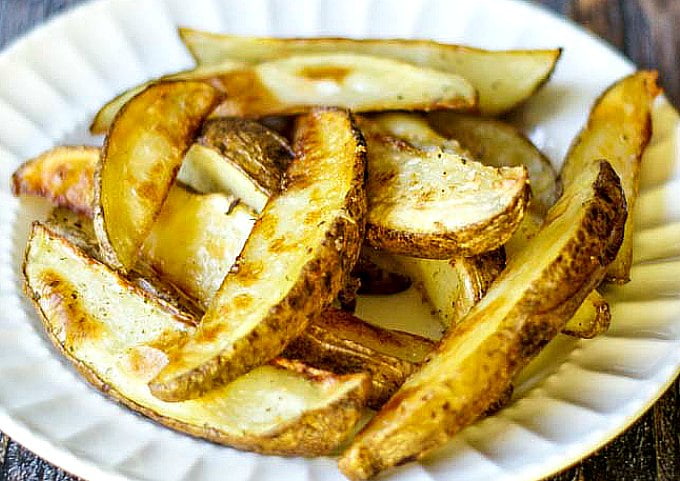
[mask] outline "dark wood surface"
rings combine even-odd
[[[676,107],[680,105],[680,0],[540,0],[536,2],[572,19],[598,34],[624,53],[640,67],[660,69],[663,86]],[[676,381],[662,398],[634,425],[608,445],[575,466],[551,478],[551,481],[680,481],[680,381]],[[0,49],[18,36],[56,13],[82,2],[84,0],[0,0]],[[70,481],[76,479],[49,464],[0,433],[0,481]]]

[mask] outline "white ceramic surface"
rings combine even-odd
[[[566,47],[551,83],[512,117],[557,165],[587,115],[590,104],[608,84],[633,69],[629,63],[594,37],[534,6],[510,0],[458,1],[436,0],[251,0],[99,0],[62,15],[19,40],[0,55],[0,430],[64,469],[89,480],[325,480],[342,479],[332,458],[307,459],[260,456],[213,445],[163,428],[114,404],[90,388],[50,347],[28,302],[21,295],[19,265],[30,222],[47,212],[44,202],[11,197],[8,177],[22,160],[60,142],[100,143],[101,139],[88,136],[85,128],[98,106],[123,89],[148,78],[191,65],[175,33],[175,25],[246,34],[279,35],[340,35],[362,37],[421,37],[493,48]],[[580,459],[619,433],[652,404],[677,375],[680,365],[680,164],[677,114],[661,101],[656,113],[654,138],[645,159],[636,243],[638,251],[630,285],[607,292],[613,303],[614,324],[605,336],[586,342],[559,336],[521,376],[513,403],[498,414],[469,428],[423,463],[406,466],[390,472],[390,479],[534,480],[550,474]],[[364,305],[366,316],[377,315],[392,304]]]

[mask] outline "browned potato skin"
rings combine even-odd
[[[204,83],[196,81],[164,81],[154,83],[128,101],[115,117],[106,139],[95,175],[94,190],[94,219],[95,231],[107,264],[124,271],[133,267],[139,249],[159,213],[178,172],[184,156],[203,120],[221,99],[221,93]],[[132,150],[146,152],[148,162],[140,169],[139,160],[130,154]],[[149,146],[141,147],[152,139],[155,150],[153,157],[148,150]],[[191,97],[191,109],[186,104],[180,112],[181,101],[186,102]]]
[[[247,334],[234,341],[230,347],[196,368],[174,372],[173,361],[149,384],[152,394],[165,401],[179,401],[198,397],[215,386],[225,384],[281,353],[287,344],[305,329],[310,319],[330,305],[345,283],[359,255],[365,227],[366,199],[364,185],[366,158],[365,142],[349,112],[333,108],[320,108],[297,119],[295,146],[296,158],[287,171],[282,196],[295,189],[301,189],[328,173],[320,171],[319,152],[335,149],[333,162],[345,161],[352,166],[352,182],[344,199],[344,206],[331,225],[322,227],[327,233],[322,244],[318,246],[313,258],[305,265],[292,288]],[[232,271],[236,274],[255,231],[264,228],[267,211],[265,207]],[[339,134],[334,138],[322,138],[322,126],[330,128],[333,124]],[[219,290],[202,321],[211,316],[217,316],[218,312],[212,311],[219,295]],[[181,351],[170,356],[178,356],[181,364]],[[338,149],[349,146],[352,147],[339,153]],[[197,343],[205,342],[202,337]]]
[[[220,153],[230,163],[241,170],[258,184],[262,190],[270,196],[276,194],[280,191],[284,172],[294,157],[294,153],[282,137],[257,122],[235,118],[212,118],[205,122],[197,142]]]
[[[54,205],[68,208],[72,211],[92,217],[94,173],[100,156],[100,148],[91,146],[59,146],[45,152],[21,165],[12,175],[12,190],[14,195],[35,195],[47,198]]]
[[[353,270],[352,276],[358,279],[360,283],[357,292],[358,294],[373,295],[392,295],[407,290],[412,284],[411,279],[404,275],[395,272],[391,272],[378,266],[362,251],[358,261]]]
[[[513,279],[521,270],[523,264],[511,264],[499,278],[481,303],[477,305],[461,323],[447,333],[435,351],[426,359],[424,367],[408,380],[376,416],[358,435],[340,459],[339,466],[343,473],[352,480],[367,479],[390,467],[418,459],[444,443],[464,427],[473,422],[505,393],[514,375],[554,337],[592,289],[603,278],[606,267],[615,257],[622,240],[620,227],[625,221],[625,201],[618,176],[607,162],[601,162],[598,167],[592,184],[581,187],[587,195],[557,203],[549,213],[544,229],[559,221],[564,210],[578,205],[578,225],[568,239],[564,239],[558,255],[540,271],[529,273],[526,287],[506,313],[507,300],[502,297],[519,294],[503,291],[506,279]],[[541,233],[528,248],[540,249]],[[487,326],[484,321],[498,315],[498,324]],[[478,334],[482,325],[494,331]],[[475,335],[484,335],[478,342],[474,340]]]
[[[662,91],[657,84],[658,71],[639,71],[617,82],[602,94],[592,107],[587,125],[580,133],[573,143],[567,156],[560,175],[565,188],[587,164],[596,162],[601,158],[610,159],[613,167],[621,178],[630,214],[625,225],[624,241],[617,257],[608,268],[605,280],[618,284],[624,284],[630,280],[629,273],[632,262],[632,251],[635,204],[638,196],[640,165],[642,155],[650,139],[652,130],[651,113],[654,98]]]
[[[457,270],[461,286],[460,293],[455,305],[455,319],[463,319],[472,308],[480,301],[487,291],[492,282],[499,276],[505,267],[506,263],[505,249],[501,248],[469,258],[461,257],[453,259],[450,262]]]
[[[289,359],[299,359],[312,366],[339,374],[366,372],[371,375],[371,389],[366,405],[373,409],[379,409],[401,385],[408,376],[417,370],[423,359],[434,347],[435,343],[428,339],[404,332],[388,330],[373,326],[350,314],[341,310],[330,308],[315,318],[303,333],[288,345],[282,356]]]

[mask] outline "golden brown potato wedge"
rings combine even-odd
[[[119,269],[125,270],[133,266],[140,248],[160,211],[180,167],[184,154],[194,140],[194,135],[200,126],[203,119],[213,108],[220,98],[219,92],[205,83],[194,81],[171,81],[155,83],[131,99],[117,114],[106,140],[95,176],[94,215],[95,231],[107,263]]]
[[[352,276],[359,280],[358,294],[373,295],[390,295],[398,293],[408,289],[411,285],[411,280],[405,275],[384,269],[375,264],[362,250],[360,257],[352,272]]]
[[[81,146],[59,146],[45,152],[38,156],[25,162],[15,171],[12,177],[12,188],[14,195],[35,195],[47,198],[54,205],[66,207],[73,211],[92,217],[93,191],[94,175],[100,155],[99,147]]]
[[[632,250],[635,203],[638,195],[640,160],[651,135],[651,113],[653,100],[661,91],[657,83],[657,71],[640,71],[615,83],[598,99],[592,109],[586,126],[575,140],[566,158],[560,175],[565,188],[575,181],[587,164],[597,163],[600,158],[608,159],[621,179],[628,206],[629,216],[625,226],[624,242],[615,261],[608,268],[606,280],[620,284],[629,282],[629,272],[632,261]]]
[[[315,318],[301,335],[289,344],[283,354],[285,358],[303,360],[306,364],[338,374],[365,372],[371,375],[371,391],[366,406],[378,410],[401,385],[409,375],[416,371],[424,358],[434,347],[434,342],[428,339],[404,332],[388,330],[373,326],[344,311],[336,309],[328,309]]]
[[[450,45],[424,40],[357,40],[340,38],[279,39],[215,34],[181,27],[179,31],[182,40],[198,63],[208,65],[232,59],[252,63],[258,63],[295,55],[304,55],[345,52],[394,59],[421,66],[457,74],[469,81],[479,93],[479,109],[483,115],[499,115],[513,108],[527,99],[549,78],[561,53],[561,49],[539,50],[492,51],[456,45]]]
[[[319,109],[298,119],[295,144],[296,158],[288,168],[282,192],[270,200],[255,225],[236,263],[213,298],[201,322],[201,330],[169,354],[171,361],[150,383],[151,391],[162,400],[176,401],[193,398],[230,381],[279,354],[289,342],[303,331],[310,319],[324,310],[338,295],[358,257],[364,229],[366,203],[364,188],[365,164],[365,146],[361,135],[348,112],[336,109]]]
[[[363,119],[360,125],[366,138],[369,162],[367,186],[368,210],[366,241],[373,247],[393,253],[423,258],[446,259],[458,256],[471,256],[497,248],[508,240],[521,222],[530,194],[527,172],[524,167],[500,168],[487,167],[459,153],[438,148],[425,150],[418,148],[391,130],[379,117],[373,120]]]
[[[504,247],[510,257],[525,247],[527,241],[538,232],[547,212],[559,195],[560,189],[555,171],[549,161],[529,140],[513,127],[500,121],[442,111],[430,113],[427,118],[431,126],[446,138],[438,137],[429,132],[415,116],[408,122],[399,123],[405,135],[419,136],[422,142],[431,146],[444,145],[454,139],[476,159],[487,165],[496,167],[526,165],[532,188],[532,198],[521,225]],[[463,265],[468,268],[456,272],[468,289],[460,289],[457,298],[456,312],[463,315],[483,296],[487,288],[500,271],[495,264],[478,256],[475,263],[469,262],[450,266],[454,269]],[[608,303],[594,290],[586,299],[575,315],[564,328],[563,333],[584,338],[591,338],[605,331],[611,322]],[[462,316],[453,318],[457,321]],[[444,287],[434,286],[440,290]]]
[[[331,105],[359,112],[389,110],[430,110],[444,108],[469,110],[476,106],[477,98],[476,91],[467,81],[457,75],[389,59],[354,54],[329,53],[325,54],[287,57],[251,66],[247,69],[226,74],[219,78],[227,95],[213,115],[219,116],[258,117],[309,112],[315,106]]]
[[[256,211],[261,212],[269,197],[280,191],[283,173],[294,156],[285,139],[256,122],[243,119],[229,118],[215,118],[205,122],[199,140],[188,150],[177,178],[200,192],[228,192],[238,198]]]
[[[326,454],[337,447],[350,434],[361,415],[369,387],[368,375],[362,374],[337,375],[308,367],[299,362],[280,360],[255,369],[227,386],[209,392],[199,399],[178,403],[165,403],[151,395],[146,384],[168,361],[163,349],[192,333],[195,328],[167,310],[163,303],[132,285],[106,266],[90,258],[68,241],[42,225],[35,224],[29,242],[23,269],[27,294],[34,302],[50,340],[89,382],[102,392],[132,409],[170,428],[215,442],[257,452],[308,456]]]
[[[587,295],[604,276],[606,267],[615,257],[622,240],[622,228],[626,215],[625,200],[619,179],[609,164],[603,160],[600,164],[589,164],[577,179],[566,188],[562,197],[549,212],[542,229],[509,264],[484,297],[461,322],[451,329],[416,374],[410,377],[370,423],[360,432],[339,460],[340,469],[351,479],[367,479],[390,467],[417,459],[444,443],[465,426],[473,422],[506,392],[513,376],[559,332]]]
[[[109,129],[118,111],[132,98],[144,90],[156,81],[163,80],[200,80],[208,82],[214,87],[221,89],[222,85],[219,81],[220,76],[232,71],[246,68],[246,64],[239,62],[227,60],[227,61],[212,65],[201,65],[193,69],[163,76],[158,79],[147,81],[120,94],[103,106],[95,116],[90,126],[90,132],[93,134],[105,134]]]

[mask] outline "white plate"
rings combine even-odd
[[[586,118],[590,104],[609,83],[632,70],[632,65],[598,40],[561,19],[531,5],[508,0],[465,1],[311,0],[199,0],[99,0],[57,18],[14,44],[0,58],[0,428],[23,445],[74,474],[92,480],[217,480],[343,479],[331,458],[314,459],[267,457],[216,446],[165,429],[109,401],[89,387],[50,347],[29,304],[22,298],[18,267],[30,222],[47,210],[41,201],[12,198],[8,179],[20,161],[60,142],[100,142],[86,134],[85,126],[99,106],[122,89],[159,74],[191,65],[173,30],[177,24],[218,31],[267,35],[342,35],[362,37],[422,37],[494,48],[565,47],[564,55],[549,85],[513,117],[558,166],[572,138]],[[413,464],[391,472],[391,479],[533,480],[546,476],[578,460],[618,434],[652,404],[677,375],[680,365],[680,235],[680,163],[677,115],[661,102],[655,124],[656,130],[643,173],[638,255],[663,258],[634,266],[632,283],[612,293],[614,321],[609,334],[588,342],[559,336],[520,378],[514,402],[497,415],[463,431],[455,440],[422,464]]]

